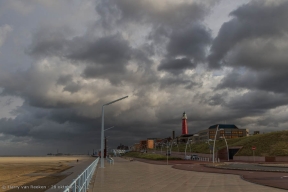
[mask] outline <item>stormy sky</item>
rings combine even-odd
[[[193,133],[218,123],[234,124],[240,128],[248,128],[252,134],[255,130],[267,132],[287,129],[288,79],[288,0],[241,0],[237,1],[223,0],[137,0],[66,0],[58,1],[15,0],[11,1],[0,1],[0,155],[44,155],[50,152],[54,153],[58,150],[64,153],[87,153],[100,148],[101,105],[127,95],[126,99],[105,107],[105,128],[116,126],[104,133],[108,138],[108,148],[114,148],[120,144],[131,145],[147,137],[160,138],[171,136],[173,129],[179,136],[181,132],[181,117],[183,112],[187,112],[188,122],[188,132]]]

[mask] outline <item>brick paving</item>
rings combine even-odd
[[[191,171],[204,172],[212,173],[231,174],[238,175],[243,179],[249,182],[250,182],[266,186],[288,190],[288,173],[282,172],[270,172],[260,171],[238,170],[230,170],[215,168],[207,167],[203,165],[209,163],[213,164],[210,162],[191,161],[181,160],[173,160],[169,161],[168,160],[169,165],[173,165],[172,167],[176,169]],[[166,164],[166,161],[155,161],[142,159],[138,159],[136,160],[148,163],[162,165]],[[279,165],[267,164],[263,164],[263,168],[263,170],[268,167],[264,167],[265,166],[271,166],[275,167],[276,166],[280,167]],[[244,170],[247,167],[243,167]],[[281,165],[282,167],[285,165]]]
[[[180,163],[191,163],[188,161],[169,161],[170,165],[165,165],[166,162],[160,161],[140,160],[150,163],[146,163],[138,161],[130,161],[122,158],[116,157],[114,166],[105,162],[105,168],[97,168],[88,191],[89,192],[133,192],[163,192],[174,192],[178,191],[185,192],[191,191],[204,192],[221,192],[228,192],[232,191],[239,192],[245,191],[246,192],[252,192],[259,191],[264,192],[285,191],[283,190],[264,186],[245,181],[241,177],[237,175],[226,174],[210,173],[200,172],[207,168],[194,161],[195,164],[177,164]],[[175,164],[172,166],[176,169],[171,168],[171,164]],[[227,172],[232,170],[222,170]],[[219,168],[219,173],[222,171]]]

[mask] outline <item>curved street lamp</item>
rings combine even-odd
[[[213,151],[213,163],[214,165],[215,157],[215,146],[216,138],[219,126],[219,125],[218,123],[217,127],[214,138]]]
[[[178,141],[175,139],[173,139],[171,144],[170,147],[170,155],[172,152],[172,148],[175,142],[174,140]],[[177,149],[178,147],[178,153],[179,151],[179,147],[177,143],[176,142]]]
[[[189,139],[192,137],[188,137],[185,148],[185,159],[186,157],[187,144],[189,143],[190,145],[190,141],[193,141]],[[191,151],[191,145],[190,147],[190,153]]]
[[[102,106],[102,121],[101,125],[102,123],[101,128],[101,164],[100,168],[104,168],[104,107],[108,105],[112,104],[123,99],[128,98],[128,96],[126,96],[121,98],[120,98],[116,100],[110,102],[103,105]]]
[[[114,128],[114,126],[111,127],[103,130],[106,131],[110,129]]]

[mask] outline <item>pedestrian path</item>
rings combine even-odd
[[[203,192],[209,191],[218,192],[253,192],[257,191],[266,192],[279,192],[284,190],[263,186],[244,181],[239,176],[235,175],[210,173],[189,171],[174,169],[169,165],[161,165],[149,164],[137,161],[130,161],[117,157],[116,156],[114,166],[106,163],[104,168],[98,168],[94,175],[94,177],[88,192],[142,192],[163,192],[188,192],[192,191]]]

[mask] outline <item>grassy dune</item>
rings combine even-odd
[[[157,154],[146,153],[134,152],[129,152],[125,154],[124,153],[123,157],[129,157],[140,158],[154,160],[166,160],[168,158],[165,155]],[[172,157],[168,156],[169,161],[170,160],[178,160],[182,158],[180,158]]]
[[[252,156],[253,152],[251,149],[252,145],[256,147],[255,154],[257,156],[288,156],[288,131],[279,131],[275,132],[251,136],[232,139],[227,140],[228,145],[229,147],[236,146],[244,146],[236,155],[241,156]],[[205,141],[200,143],[196,143],[191,145],[191,152],[198,153],[210,153],[209,145]],[[221,140],[216,142],[216,148],[221,149],[226,147],[225,140]],[[184,153],[185,149],[185,145],[181,144],[183,145],[179,145],[179,151]],[[178,151],[178,147],[173,147],[172,150],[174,151]],[[190,152],[190,147],[188,146],[186,150]],[[213,146],[213,141],[209,143]]]

